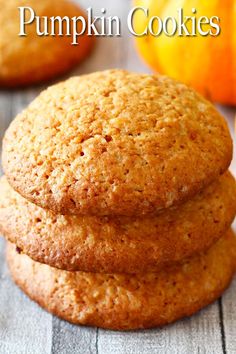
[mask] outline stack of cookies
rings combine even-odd
[[[230,227],[236,213],[236,187],[234,177],[227,171],[232,157],[232,141],[225,121],[211,104],[188,87],[163,76],[142,75],[119,70],[111,70],[73,78],[51,87],[39,95],[12,123],[6,133],[3,145],[3,164],[5,175],[0,182],[0,229],[8,241],[7,256],[10,271],[14,280],[29,297],[54,314],[73,323],[115,329],[125,329],[144,328],[166,324],[193,313],[215,300],[229,284],[236,269],[236,242]]]

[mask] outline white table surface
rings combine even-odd
[[[94,328],[74,326],[58,319],[47,313],[32,302],[11,282],[4,259],[4,241],[0,240],[0,354],[47,354],[51,353],[70,354],[74,353],[115,354],[125,353],[130,354],[161,353],[174,354],[207,353],[211,354],[215,353],[236,354],[236,279],[221,299],[200,312],[196,315],[160,329],[126,332],[116,332]],[[133,71],[144,72],[150,71],[139,59],[133,47],[133,39],[124,25],[121,37],[115,39],[109,38],[98,38],[96,48],[91,57],[75,70],[72,74],[80,74],[110,68],[125,68]],[[44,87],[39,87],[20,91],[0,91],[0,140],[11,119],[25,107]],[[105,0],[85,0],[80,2],[86,8],[90,6],[99,14],[102,7],[106,8],[108,14],[120,16],[124,24],[131,4],[128,0],[113,1]],[[235,113],[235,109],[227,107],[219,107],[229,124],[232,134]],[[236,175],[236,159],[234,158],[231,169]]]

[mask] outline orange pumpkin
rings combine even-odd
[[[196,20],[205,15],[209,18],[217,15],[220,19],[220,23],[221,33],[217,36],[202,36],[198,34],[197,36],[167,36],[163,33],[158,36],[154,36],[149,33],[141,37],[136,37],[137,46],[142,56],[146,61],[154,70],[168,75],[188,84],[213,101],[228,104],[236,105],[236,0],[212,0],[208,1],[202,0],[135,0],[135,6],[139,6],[150,9],[147,17],[142,10],[137,10],[133,17],[133,26],[136,33],[142,33],[147,26],[148,22],[152,16],[157,16],[163,19],[170,16],[177,18],[178,9],[182,7],[184,15],[189,16],[193,16],[192,8],[196,8]]]

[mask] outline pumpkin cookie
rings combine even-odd
[[[147,273],[143,275],[128,275],[70,272],[60,270],[35,262],[27,256],[18,254],[14,246],[9,244],[7,254],[8,262],[13,279],[28,296],[50,312],[66,320],[76,324],[89,325],[112,329],[120,329],[124,330],[153,327],[166,324],[193,313],[217,299],[228,285],[235,271],[236,241],[231,230],[211,248],[208,252],[190,260],[181,266],[177,266],[155,273]]]
[[[191,197],[215,179],[226,170],[231,160],[232,152],[232,142],[228,128],[223,118],[210,103],[186,86],[163,76],[130,73],[122,70],[111,70],[73,78],[51,87],[39,95],[28,108],[18,115],[6,133],[3,146],[3,166],[10,184],[26,198],[44,208],[63,214],[118,215],[146,215],[177,204]]]
[[[15,243],[19,250],[37,261],[59,268],[72,271],[80,270],[91,272],[120,273],[134,273],[152,271],[157,271],[166,264],[179,262],[193,255],[209,248],[230,227],[236,211],[236,188],[235,181],[230,173],[226,173],[193,199],[181,205],[178,209],[172,207],[156,217],[134,218],[122,217],[68,216],[56,215],[29,202],[14,191],[3,177],[0,183],[0,230],[10,242]]]
[[[20,26],[20,13],[18,7],[23,6],[31,7],[34,11],[36,15],[40,17],[45,16],[49,18],[53,16],[58,16],[62,17],[67,16],[70,18],[76,16],[86,16],[83,12],[77,5],[72,2],[63,0],[58,1],[56,0],[7,0],[0,0],[0,65],[0,87],[13,87],[32,84],[51,79],[58,75],[63,73],[72,68],[76,64],[86,57],[92,46],[93,41],[92,38],[85,35],[79,37],[78,46],[71,45],[73,40],[71,36],[38,36],[36,32],[36,21],[25,27],[25,33],[28,35],[23,37],[19,36]],[[26,20],[29,21],[31,16],[28,9],[26,12]],[[41,31],[44,23],[41,19]],[[78,33],[81,26],[78,22]],[[66,22],[63,27],[66,31]],[[58,24],[54,27],[58,28]]]

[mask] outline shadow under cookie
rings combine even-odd
[[[236,241],[232,231],[228,231],[225,236],[221,239],[205,253],[194,258],[179,266],[174,266],[156,273],[148,273],[141,275],[102,274],[97,273],[69,272],[60,270],[35,262],[28,257],[17,253],[14,245],[8,244],[7,251],[7,260],[13,279],[28,296],[50,312],[66,320],[76,324],[96,326],[104,328],[126,330],[154,327],[167,324],[185,316],[189,316],[215,300],[220,296],[224,289],[228,286],[236,268]]]

